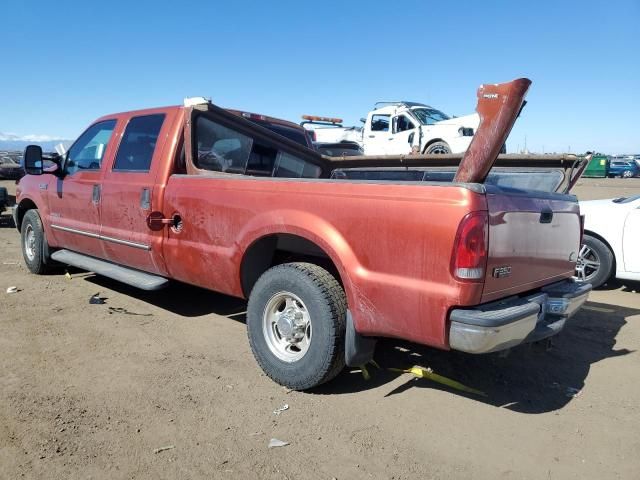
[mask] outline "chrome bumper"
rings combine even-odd
[[[450,314],[449,344],[451,349],[472,353],[486,353],[504,350],[522,343],[538,341],[556,334],[562,330],[567,319],[574,315],[587,299],[591,288],[591,284],[580,284],[567,280],[544,287],[537,293],[523,297],[513,297],[467,309],[453,309]]]

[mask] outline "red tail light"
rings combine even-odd
[[[473,212],[466,215],[462,220],[458,228],[453,251],[451,263],[451,267],[452,273],[456,279],[464,281],[476,281],[484,278],[487,258],[488,240],[488,221],[487,212]]]

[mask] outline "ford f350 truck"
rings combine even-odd
[[[572,282],[581,236],[581,217],[575,196],[485,182],[523,103],[530,81],[521,78],[509,83],[479,87],[478,109],[482,122],[469,149],[451,176],[426,181],[389,176],[382,179],[356,178],[345,172],[346,160],[327,157],[247,119],[205,102],[107,115],[95,121],[61,157],[51,158],[56,166],[44,169],[41,149],[33,145],[24,150],[27,174],[18,185],[14,218],[20,232],[24,259],[30,271],[40,275],[56,263],[71,265],[148,290],[162,288],[172,279],[248,300],[247,327],[250,345],[261,368],[275,381],[293,389],[308,389],[334,378],[345,365],[362,365],[372,358],[377,337],[395,337],[435,347],[474,353],[492,352],[555,335],[587,298],[591,286]],[[360,157],[350,160],[367,171],[376,170],[375,161]],[[419,164],[416,156],[383,159],[403,166],[408,159]]]

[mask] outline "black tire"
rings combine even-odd
[[[427,154],[450,154],[451,150],[449,146],[446,142],[442,141],[437,141],[427,146],[424,153]]]
[[[8,206],[8,192],[6,188],[4,187],[0,187],[0,212],[2,212],[4,208]]]
[[[268,270],[257,281],[250,294],[247,311],[247,326],[249,342],[255,358],[262,369],[275,382],[295,390],[306,390],[331,380],[343,370],[345,363],[344,355],[347,301],[344,291],[336,279],[326,270],[314,264],[297,262],[278,265]],[[285,294],[292,294],[298,298],[307,313],[309,338],[308,348],[300,359],[286,361],[280,358],[273,352],[273,341],[269,340],[267,331],[276,332],[276,337],[282,333],[269,320],[267,309],[278,296]],[[295,348],[296,344],[286,344]]]
[[[50,259],[45,257],[45,252],[48,252],[43,225],[37,209],[30,209],[24,216],[21,225],[21,244],[24,260],[29,270],[35,274],[45,274],[49,269]]]
[[[579,274],[578,270],[576,273],[577,281],[585,283],[591,283],[593,288],[597,288],[605,284],[611,277],[613,273],[614,261],[614,257],[612,252],[606,244],[597,238],[585,234],[583,240],[583,244],[581,248],[578,266],[585,255],[588,260],[594,260],[599,262],[599,267],[586,271],[584,276]]]

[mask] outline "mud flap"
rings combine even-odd
[[[366,364],[372,360],[375,350],[377,339],[363,336],[356,332],[351,313],[347,310],[346,338],[345,343],[345,361],[347,366],[352,367],[359,367]]]

